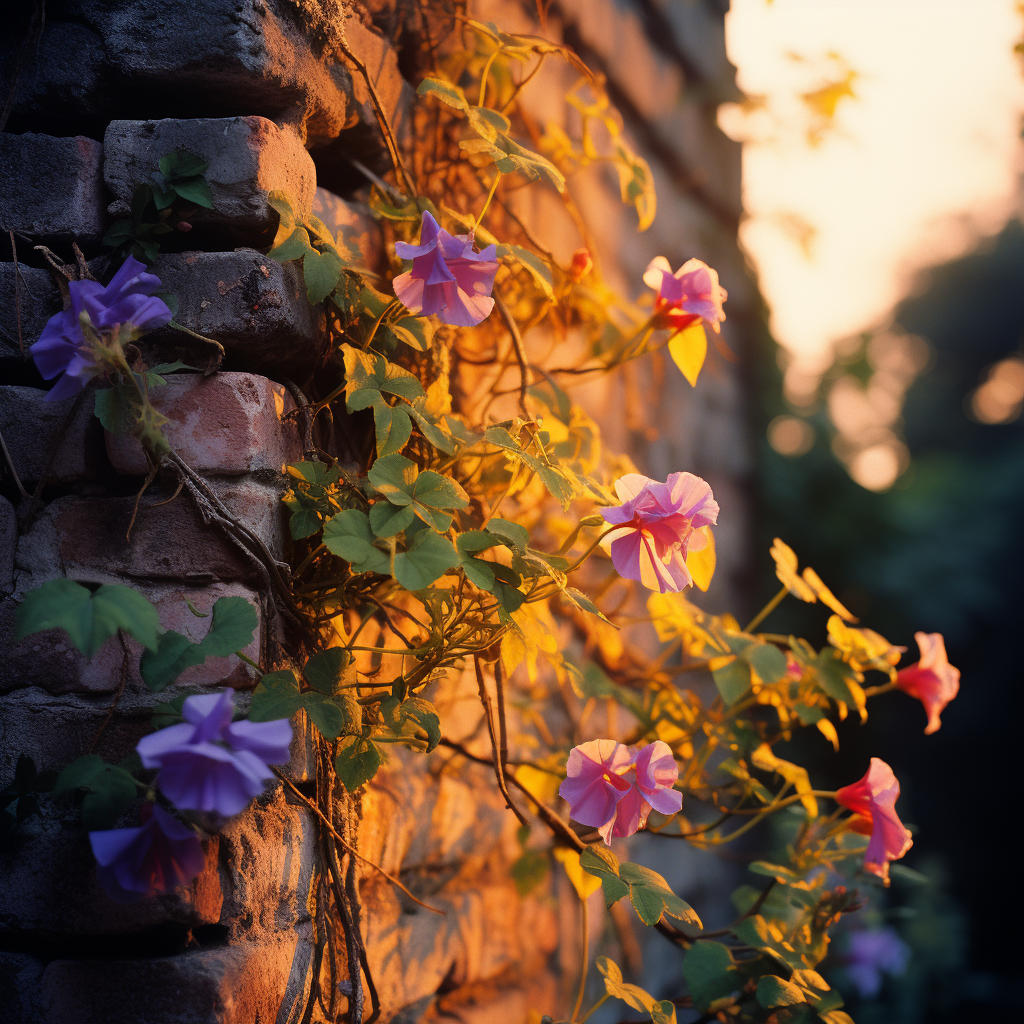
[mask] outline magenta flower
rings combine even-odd
[[[571,817],[582,824],[597,828],[608,845],[612,836],[621,837],[632,835],[645,825],[652,808],[664,814],[677,813],[681,808],[682,794],[672,788],[678,777],[678,767],[669,747],[662,740],[649,744],[638,753],[613,740],[593,740],[573,748],[567,761],[567,777],[558,792],[570,805]]]
[[[129,256],[107,286],[88,280],[69,282],[70,307],[50,319],[30,351],[43,378],[49,380],[60,374],[65,374],[47,395],[48,400],[64,399],[77,394],[91,378],[106,373],[83,330],[83,323],[88,324],[96,335],[119,335],[127,327],[131,341],[142,333],[166,325],[173,316],[167,305],[153,294],[162,283],[155,275],[147,273],[143,264]]]
[[[723,305],[728,293],[719,284],[717,272],[698,259],[688,260],[674,275],[666,258],[659,256],[652,260],[644,274],[643,281],[658,293],[655,308],[668,327],[678,332],[701,319],[716,332],[720,332],[720,322],[725,320]]]
[[[921,654],[919,662],[897,673],[895,681],[896,686],[911,696],[921,700],[928,716],[925,734],[929,735],[940,729],[940,713],[958,693],[960,674],[959,670],[949,664],[942,635],[938,633],[927,634],[918,631],[915,635]]]
[[[245,720],[232,723],[233,693],[227,690],[219,694],[199,695],[186,698],[182,711],[185,722],[158,731],[142,738],[136,748],[146,768],[159,768],[157,784],[168,799],[181,809],[213,813],[226,817],[238,813],[263,791],[265,784],[273,775],[267,765],[288,762],[292,730],[287,719],[256,723]]]
[[[200,841],[193,831],[156,805],[147,803],[140,808],[141,827],[122,828],[89,832],[89,838],[97,864],[97,881],[113,900],[124,903],[133,902],[157,893],[168,893],[192,880],[202,871],[205,860]]]
[[[606,537],[615,569],[622,577],[639,581],[649,589],[661,592],[678,592],[691,585],[693,580],[686,563],[688,550],[700,550],[706,543],[704,535],[695,532],[702,527],[716,524],[719,508],[709,485],[702,479],[690,473],[673,473],[664,484],[638,474],[627,474],[615,482],[616,493],[624,504],[600,510],[607,523],[623,526]]]
[[[904,827],[895,810],[895,803],[899,796],[900,786],[890,766],[878,758],[872,758],[868,771],[860,781],[840,789],[836,793],[837,802],[855,813],[848,826],[854,831],[871,836],[865,855],[865,869],[882,879],[887,885],[889,878],[889,862],[903,857],[913,844],[910,832]]]
[[[882,973],[897,977],[905,972],[911,953],[910,948],[890,926],[876,929],[857,929],[850,934],[845,959],[846,972],[862,998],[871,999],[877,996],[882,986]]]
[[[424,315],[436,314],[444,323],[457,326],[473,326],[483,321],[490,313],[494,304],[491,293],[498,266],[495,246],[491,245],[478,253],[473,251],[473,235],[453,236],[439,226],[429,212],[422,213],[420,246],[398,241],[394,247],[399,258],[413,260],[413,269],[393,279],[395,294],[411,312]]]

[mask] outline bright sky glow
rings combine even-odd
[[[1024,165],[1020,132],[1024,101],[1024,74],[1013,49],[1024,27],[1013,0],[735,0],[727,20],[728,49],[746,94],[793,95],[821,84],[807,66],[788,59],[787,50],[818,61],[830,50],[837,51],[860,76],[854,85],[859,99],[839,104],[837,132],[817,147],[809,147],[798,132],[766,130],[763,121],[739,118],[735,108],[722,108],[721,124],[731,134],[775,135],[775,141],[744,147],[744,202],[752,218],[742,228],[742,240],[756,263],[777,339],[807,363],[820,362],[833,341],[879,323],[912,284],[915,271],[968,250],[979,237],[995,232],[1020,205],[1020,179]],[[817,229],[809,260],[780,224],[794,213]],[[801,104],[791,99],[795,119]]]

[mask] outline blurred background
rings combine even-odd
[[[914,630],[943,632],[951,662],[962,670],[960,695],[944,714],[941,731],[925,738],[923,708],[897,692],[879,698],[867,723],[843,722],[839,756],[816,734],[789,748],[824,789],[861,777],[872,754],[890,762],[903,787],[899,813],[915,830],[915,844],[879,908],[856,915],[829,962],[858,1024],[987,1019],[1008,1009],[1019,962],[1008,916],[1020,856],[1006,829],[1018,760],[1013,750],[1021,717],[1020,582],[1024,575],[1024,211],[1021,192],[1024,6],[1006,0],[734,0],[726,17],[726,44],[745,98],[719,107],[719,125],[743,146],[744,248],[756,271],[764,303],[758,375],[760,586],[765,601],[779,587],[766,552],[773,536],[784,538],[863,621],[917,658]],[[787,601],[767,625],[823,644],[825,617],[814,607]]]

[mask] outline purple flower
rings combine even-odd
[[[667,326],[678,332],[701,320],[708,324],[716,333],[720,332],[720,322],[725,320],[723,304],[727,297],[727,291],[719,285],[717,272],[698,259],[691,259],[673,274],[670,264],[664,257],[659,256],[652,260],[644,274],[643,281],[658,293],[654,307]]]
[[[97,865],[97,880],[112,899],[124,903],[134,902],[150,895],[170,892],[178,886],[186,885],[202,871],[205,860],[200,841],[193,831],[155,804],[144,804],[140,811],[141,827],[93,831],[88,834]]]
[[[273,775],[267,765],[288,762],[292,730],[287,718],[258,724],[247,720],[232,722],[233,692],[227,690],[221,693],[192,696],[185,700],[182,711],[185,722],[158,731],[142,738],[136,748],[146,768],[159,768],[157,784],[168,799],[181,809],[213,813],[226,817],[237,814],[262,792],[265,784]]]
[[[483,321],[490,313],[494,304],[491,293],[498,266],[495,245],[490,245],[479,253],[474,252],[472,235],[452,235],[440,227],[428,211],[422,214],[420,246],[399,242],[394,246],[398,256],[413,261],[412,269],[396,278],[393,283],[396,295],[411,312],[424,315],[436,314],[443,322],[457,326],[473,326]]]
[[[678,768],[669,746],[660,740],[647,745],[637,753],[612,739],[590,741],[573,748],[567,761],[567,777],[558,792],[570,805],[571,817],[582,824],[597,828],[608,845],[612,836],[621,837],[632,835],[644,826],[652,808],[668,815],[679,812],[683,795],[672,788],[678,777]]]
[[[878,995],[882,985],[882,973],[897,977],[905,972],[912,951],[890,926],[876,929],[860,929],[850,933],[846,957],[846,972],[862,998],[871,999]]]
[[[625,578],[637,580],[650,589],[662,592],[678,592],[691,585],[693,580],[686,563],[687,551],[702,549],[706,543],[705,535],[695,531],[717,523],[719,508],[708,483],[691,473],[673,473],[662,483],[638,474],[627,474],[615,482],[615,489],[623,505],[601,509],[607,523],[623,526],[606,539],[616,571]]]
[[[82,390],[89,379],[107,372],[83,330],[83,320],[89,324],[96,335],[117,335],[127,326],[132,338],[166,324],[173,318],[169,307],[152,293],[162,284],[155,275],[146,272],[143,264],[129,256],[107,286],[91,280],[69,282],[70,307],[50,319],[30,351],[43,378],[49,380],[63,372],[64,376],[46,396],[50,401],[68,398]]]

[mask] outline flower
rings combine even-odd
[[[859,929],[850,933],[845,961],[846,972],[862,998],[871,999],[877,996],[882,986],[882,973],[897,977],[905,972],[911,953],[910,948],[890,926],[873,929]]]
[[[580,248],[574,251],[568,273],[569,278],[573,283],[577,283],[591,271],[593,267],[593,260],[588,248]]]
[[[889,862],[903,857],[912,845],[911,835],[899,819],[894,806],[900,792],[899,784],[890,766],[878,758],[872,758],[868,771],[860,781],[840,789],[836,793],[837,802],[855,813],[848,826],[854,831],[871,836],[865,855],[865,869],[889,883]]]
[[[205,860],[200,841],[193,831],[155,804],[144,804],[140,811],[141,827],[93,831],[89,833],[90,843],[97,862],[97,880],[112,899],[124,903],[133,902],[156,893],[167,893],[179,886],[187,884],[202,871]]]
[[[673,330],[679,331],[701,319],[717,333],[721,331],[719,325],[725,318],[723,304],[727,297],[727,291],[719,285],[717,272],[698,259],[688,260],[674,275],[666,258],[659,256],[651,261],[643,276],[644,283],[658,292],[655,309]]]
[[[636,752],[613,740],[592,740],[573,748],[567,761],[567,777],[558,792],[569,804],[571,817],[582,824],[597,828],[608,845],[612,836],[621,837],[632,835],[644,826],[652,809],[668,815],[679,812],[683,795],[672,788],[678,776],[678,767],[668,745],[662,741],[657,741]]]
[[[429,212],[423,211],[419,246],[398,241],[395,246],[397,256],[414,261],[411,270],[395,278],[393,284],[396,295],[411,312],[426,315],[435,314],[445,323],[457,326],[473,326],[483,321],[491,313],[494,303],[491,293],[498,266],[495,245],[490,245],[479,253],[473,251],[473,234],[453,236],[439,226]]]
[[[919,631],[915,635],[921,655],[918,663],[896,673],[895,686],[921,701],[928,716],[928,722],[924,734],[932,734],[940,728],[940,714],[945,707],[958,694],[960,674],[959,670],[949,664],[942,635],[938,633],[927,634]]]
[[[107,372],[100,355],[91,343],[96,335],[106,335],[120,342],[118,337],[126,326],[132,339],[142,333],[166,325],[173,316],[167,305],[153,294],[162,282],[154,275],[146,272],[143,264],[129,256],[106,287],[92,280],[69,281],[70,307],[50,318],[37,341],[29,349],[43,378],[48,380],[64,374],[47,396],[48,401],[69,398],[81,391],[89,379]],[[83,325],[90,327],[90,338],[83,329]]]
[[[146,768],[159,768],[157,783],[164,794],[179,808],[231,816],[243,810],[252,799],[261,793],[267,780],[273,776],[267,765],[287,762],[292,734],[290,723],[285,719],[261,723],[246,721],[232,722],[233,691],[227,690],[222,693],[191,696],[184,701],[182,712],[185,722],[158,731],[142,738],[136,748]]]
[[[689,550],[701,550],[706,544],[705,536],[694,531],[717,523],[719,508],[706,481],[690,473],[673,473],[664,484],[638,474],[627,474],[615,482],[616,493],[624,504],[602,509],[602,514],[607,523],[623,526],[606,537],[615,570],[626,578],[639,581],[650,589],[662,592],[679,592],[694,582],[685,562]]]

